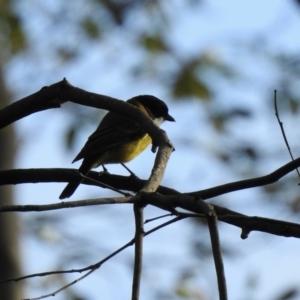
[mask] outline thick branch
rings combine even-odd
[[[57,83],[44,87],[39,91],[20,100],[0,110],[0,129],[12,123],[33,113],[52,108],[57,108],[67,101],[86,106],[103,109],[111,111],[128,116],[136,121],[147,131],[154,141],[158,144],[163,141],[164,143],[170,142],[167,138],[164,131],[158,128],[147,115],[146,115],[139,109],[123,101],[114,98],[99,94],[88,92],[82,89],[74,87],[65,79]]]
[[[0,129],[14,122],[31,114],[48,109],[61,107],[62,104],[68,101],[87,106],[108,110],[127,115],[132,118],[133,116],[132,110],[128,115],[127,103],[108,96],[88,92],[73,86],[65,79],[63,80],[57,83],[44,87],[39,91],[19,100],[8,106],[0,110]],[[140,120],[144,118],[139,118]]]
[[[242,228],[242,238],[247,238],[247,233],[254,231],[260,231],[280,236],[300,238],[300,225],[294,223],[259,217],[250,217],[228,209],[215,205],[210,204],[215,211],[219,220],[238,227]],[[77,201],[72,201],[43,205],[24,205],[4,206],[0,207],[0,212],[7,212],[16,211],[20,212],[25,211],[42,211],[82,206],[91,205],[95,205],[129,203],[134,203],[136,197],[122,197],[120,198],[115,198],[93,199]],[[143,202],[145,205],[150,204],[173,213],[171,214],[176,214],[174,207],[178,207],[204,216],[206,212],[200,209],[196,203],[194,197],[182,194],[171,196],[163,196],[158,194],[154,194],[143,193]]]
[[[154,145],[160,147],[157,155],[152,173],[147,182],[143,190],[149,192],[154,192],[158,187],[163,177],[167,162],[171,154],[174,149],[165,132],[157,127],[150,118],[139,109],[125,102],[106,96],[88,92],[72,86],[65,78],[62,81],[46,87],[44,87],[39,91],[14,103],[0,111],[0,129],[16,121],[33,113],[51,108],[55,108],[60,107],[61,104],[68,101],[87,106],[104,109],[128,116],[139,123],[151,137]]]
[[[0,171],[0,186],[3,185],[15,184],[56,182],[68,182],[73,179],[79,177],[80,175],[76,169],[62,169],[60,168],[46,169],[39,168],[41,169],[20,169],[8,170]],[[100,172],[90,171],[87,176],[93,179],[93,181],[85,180],[81,183],[88,185],[91,185],[103,187],[102,183],[112,186],[117,189],[130,191],[137,192],[141,190],[145,184],[147,180],[142,180],[132,176],[125,176],[115,175],[104,172]],[[170,195],[178,193],[177,191],[166,187],[161,186],[156,190],[160,193],[166,195]],[[95,181],[101,182],[97,185]]]
[[[194,196],[200,196],[203,200],[239,190],[262,186],[274,183],[300,166],[300,158],[297,158],[269,174],[261,177],[234,182],[195,192],[187,193],[187,195]],[[47,182],[67,182],[75,177],[80,176],[76,169],[62,169],[56,168],[58,169],[21,169],[0,171],[0,185],[28,183]],[[135,178],[102,173],[102,174],[93,171],[88,174],[89,177],[119,189],[124,189],[135,192],[139,191],[144,185],[146,181]],[[166,195],[180,194],[178,191],[161,186],[158,190],[159,193]],[[95,182],[90,182],[84,179],[83,184],[89,184],[96,185]],[[160,166],[158,162],[158,168]]]

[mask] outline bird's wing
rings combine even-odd
[[[117,147],[127,142],[138,139],[143,137],[146,133],[138,123],[133,120],[122,115],[109,112],[103,119],[96,130],[88,139],[88,140],[82,149],[72,162],[74,162],[84,158],[90,157],[96,155],[100,155],[109,150],[115,147]]]

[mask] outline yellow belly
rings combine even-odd
[[[131,161],[133,159],[146,149],[148,147],[152,140],[148,134],[146,134],[143,138],[130,142],[127,143],[115,149],[113,149],[103,154],[95,163],[93,167],[97,167],[100,165],[104,164],[119,163],[123,163]]]

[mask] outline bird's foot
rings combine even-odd
[[[101,171],[99,172],[99,176],[101,176],[103,174],[110,174],[107,168],[103,165],[102,164],[103,171]]]
[[[135,175],[125,164],[121,163],[122,166],[130,173],[130,177],[137,179],[139,179],[138,176]]]

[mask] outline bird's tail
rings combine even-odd
[[[82,181],[83,180],[79,178],[79,179],[71,181],[68,184],[64,189],[61,194],[60,193],[59,199],[63,199],[68,198],[73,194]]]
[[[83,179],[79,177],[80,178],[75,178],[75,179],[69,182],[62,192],[59,197],[59,199],[63,199],[71,197],[72,195],[81,183],[83,180]],[[88,164],[83,161],[82,165],[81,166],[78,171],[84,175],[85,175],[89,172],[91,168],[89,164]]]

